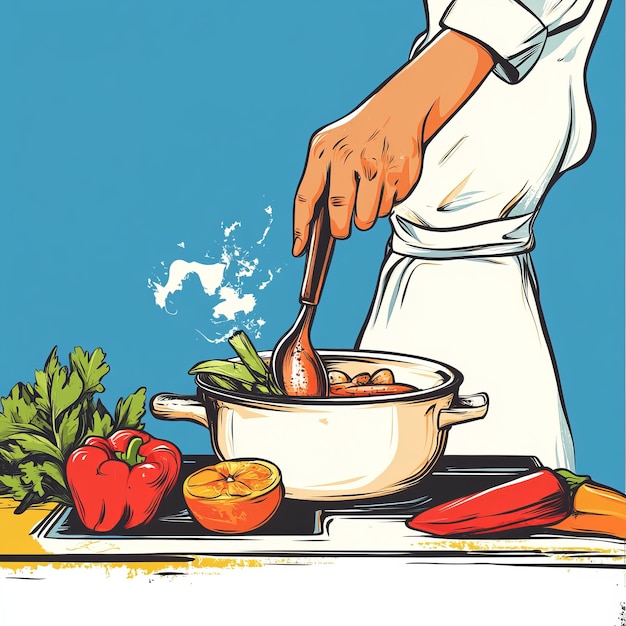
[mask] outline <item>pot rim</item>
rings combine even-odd
[[[463,374],[457,369],[443,362],[428,358],[392,352],[351,349],[334,350],[330,349],[319,349],[318,354],[324,359],[340,359],[367,362],[368,358],[374,363],[380,360],[406,365],[412,364],[429,366],[432,373],[443,376],[444,383],[431,388],[403,393],[363,397],[339,397],[265,396],[226,390],[209,384],[201,373],[196,374],[195,381],[198,389],[207,394],[213,399],[232,402],[261,404],[269,406],[319,406],[366,405],[418,401],[440,398],[450,393],[456,393],[464,379]],[[261,358],[270,359],[271,351],[258,352]],[[237,362],[239,358],[228,359]]]

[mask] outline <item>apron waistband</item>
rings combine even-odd
[[[534,248],[534,238],[532,230],[534,214],[496,220],[457,228],[435,229],[418,226],[396,214],[391,217],[393,232],[387,248],[400,255],[428,259],[446,259],[486,257],[523,254]]]

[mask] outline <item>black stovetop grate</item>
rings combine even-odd
[[[263,527],[245,536],[298,535],[313,535],[319,532],[322,517],[337,511],[368,514],[403,515],[411,516],[424,509],[446,501],[498,485],[538,468],[542,465],[535,457],[523,456],[471,456],[443,455],[430,474],[416,485],[403,491],[389,496],[358,500],[314,502],[284,499],[274,517]],[[128,530],[121,529],[106,533],[101,533],[85,528],[74,509],[69,507],[58,519],[47,535],[57,538],[104,538],[108,536],[123,537],[203,537],[215,535],[198,524],[188,513],[182,494],[182,484],[185,478],[193,472],[205,466],[217,463],[219,459],[212,455],[189,455],[183,457],[183,465],[177,486],[163,502],[157,515],[149,524]]]

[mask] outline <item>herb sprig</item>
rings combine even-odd
[[[106,354],[99,348],[90,353],[77,346],[69,356],[69,367],[61,364],[55,347],[47,358],[43,369],[34,371],[34,383],[17,382],[6,397],[0,398],[0,494],[8,494],[20,502],[14,513],[22,513],[31,505],[46,502],[56,502],[72,506],[72,499],[65,477],[65,464],[70,454],[90,436],[107,437],[120,428],[143,429],[142,417],[145,413],[146,388],[141,387],[127,397],[119,399],[112,415],[96,395],[105,391],[102,380],[111,368],[105,361]]]
[[[227,340],[239,357],[241,362],[225,360],[212,360],[199,362],[190,369],[188,373],[193,374],[203,373],[210,383],[225,390],[262,395],[270,395],[279,396],[285,394],[274,380],[268,365],[260,356],[244,331],[238,330]]]

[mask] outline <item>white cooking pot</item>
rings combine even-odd
[[[282,473],[286,497],[304,500],[349,500],[381,496],[397,492],[415,484],[428,473],[444,451],[450,426],[486,417],[488,403],[486,393],[458,396],[463,377],[458,370],[437,361],[397,354],[352,350],[340,351],[318,350],[327,369],[344,371],[350,376],[383,368],[391,369],[396,381],[417,387],[419,391],[400,394],[368,397],[333,397],[319,398],[255,396],[223,390],[210,384],[202,373],[196,375],[197,396],[188,396],[160,393],[150,400],[152,414],[159,419],[181,419],[193,421],[210,428],[214,452],[222,459],[250,458],[267,459],[277,465]],[[269,360],[270,352],[260,356]]]

